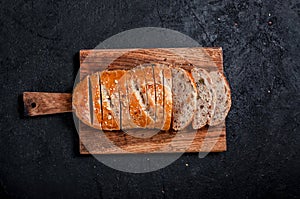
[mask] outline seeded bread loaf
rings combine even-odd
[[[127,71],[123,70],[106,71],[98,72],[87,76],[74,88],[73,97],[73,109],[75,113],[82,122],[92,127],[105,130],[114,130],[138,128],[143,128],[169,130],[171,125],[174,130],[181,130],[187,127],[192,122],[193,129],[199,129],[207,124],[211,125],[217,125],[224,121],[229,111],[231,104],[230,87],[223,74],[216,72],[207,73],[204,69],[194,68],[189,72],[181,68],[171,67],[165,65],[153,64],[147,64]]]

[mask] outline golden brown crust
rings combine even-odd
[[[154,79],[156,86],[156,107],[157,119],[156,128],[163,130],[169,130],[171,124],[172,114],[172,89],[171,91],[172,83],[172,75],[170,67],[166,65],[157,64],[153,64],[154,75]]]
[[[164,121],[164,102],[163,85],[163,72],[161,66],[156,64],[154,64],[152,65],[153,69],[155,86],[156,110],[156,121],[155,128],[160,129],[163,127]]]
[[[163,75],[164,73],[164,124],[162,128],[162,130],[169,130],[171,125],[172,117],[172,74],[170,68],[164,68]]]
[[[131,121],[131,118],[129,112],[129,97],[127,85],[127,82],[130,80],[129,73],[126,72],[119,80],[118,85],[118,89],[120,94],[120,98],[121,116],[121,128],[124,129],[129,129],[138,127]]]
[[[78,118],[84,123],[90,126],[92,126],[91,121],[90,111],[89,98],[89,76],[88,76],[78,83],[74,89],[72,97],[72,106],[75,113]]]
[[[146,104],[147,102],[146,89],[144,77],[144,73],[142,69],[140,68],[136,68],[129,71],[128,70],[129,77],[130,75],[130,80],[127,85],[129,93],[129,105],[130,103],[129,110],[130,116],[135,125],[140,128],[148,128],[147,124],[150,123],[151,118],[148,115],[146,109],[147,109]]]
[[[155,113],[156,109],[155,98],[155,94],[150,92],[152,91],[148,89],[151,87],[154,87],[153,70],[151,65],[144,65],[143,69],[145,74],[145,78],[146,88],[148,103],[148,114],[151,119],[150,118],[148,125],[147,123],[148,128],[154,128],[155,126]]]
[[[92,101],[93,107],[91,107],[93,110],[93,118],[92,127],[99,129],[103,129],[101,128],[102,116],[102,108],[101,97],[99,81],[100,81],[98,71],[90,76],[91,89],[92,93]]]
[[[116,70],[114,71],[102,71],[100,74],[102,102],[102,114],[103,116],[101,125],[103,130],[120,130],[121,125],[120,122],[120,118],[115,119],[117,118],[113,110],[115,107],[115,109],[119,109],[120,108],[119,104],[117,104],[119,100],[115,100],[113,104],[112,101],[113,95],[117,93],[118,91],[117,87],[118,81],[124,74],[126,72],[123,70]]]

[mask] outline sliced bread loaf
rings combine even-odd
[[[172,125],[174,130],[181,130],[188,126],[192,121],[196,110],[197,96],[197,91],[195,83],[190,73],[181,68],[172,68],[172,88],[173,110],[173,114]]]

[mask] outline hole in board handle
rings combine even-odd
[[[32,102],[31,105],[32,108],[35,108],[36,107],[36,103],[34,102]]]

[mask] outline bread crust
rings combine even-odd
[[[121,129],[126,129],[137,128],[137,124],[136,126],[131,120],[129,109],[130,104],[129,101],[129,93],[127,84],[130,79],[129,73],[127,71],[119,80],[118,87],[120,98],[121,115],[120,120],[121,118]]]
[[[92,124],[91,126],[98,129],[103,129],[101,128],[102,116],[102,109],[101,94],[100,81],[98,72],[91,74],[90,77],[90,82],[92,95],[92,103],[93,107],[89,107],[94,111],[92,111],[93,115],[93,119]]]
[[[103,116],[101,125],[103,130],[120,130],[121,126],[120,119],[120,115],[116,114],[116,109],[120,114],[120,107],[119,103],[120,101],[118,97],[119,96],[118,92],[118,88],[117,85],[120,78],[124,75],[125,71],[123,70],[116,70],[112,71],[104,71],[100,72],[101,89],[102,101],[102,116]]]
[[[161,65],[156,64],[152,64],[153,69],[155,90],[156,109],[156,113],[155,128],[160,129],[163,127],[164,123],[164,95],[163,90],[164,92],[163,83],[163,71]]]
[[[164,124],[162,128],[162,130],[169,130],[171,125],[172,117],[172,103],[173,105],[172,96],[172,75],[170,67],[164,67],[163,70],[163,75],[164,81],[163,83],[164,89],[163,93],[164,97]]]
[[[149,123],[153,123],[153,119],[149,116],[148,112],[149,106],[147,91],[147,89],[145,79],[145,75],[143,67],[139,66],[127,72],[130,74],[130,85],[128,86],[130,91],[130,108],[129,106],[130,111],[130,115],[133,121],[138,127],[143,128],[148,128]]]
[[[83,80],[78,83],[74,89],[72,97],[72,106],[73,110],[78,118],[79,119],[85,124],[91,126],[92,126],[91,121],[90,108],[89,89],[89,76],[86,76]]]
[[[149,106],[148,107],[148,114],[151,119],[148,124],[147,123],[148,128],[155,128],[155,122],[156,108],[155,93],[154,85],[154,81],[153,77],[154,77],[152,65],[150,64],[146,64],[148,65],[143,65],[143,69],[145,74],[146,92]]]

